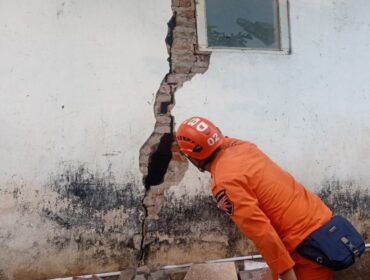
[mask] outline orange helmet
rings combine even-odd
[[[195,116],[189,119],[188,119],[181,124],[178,129],[176,135],[176,139],[179,146],[181,152],[187,156],[194,159],[199,160],[204,160],[211,156],[214,151],[223,143],[224,137],[218,128],[210,121],[201,117]]]

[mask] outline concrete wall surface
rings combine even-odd
[[[370,20],[368,13],[370,4],[367,0],[326,2],[299,0],[290,3],[292,53],[288,55],[228,52],[198,52],[196,47],[195,0],[122,0],[0,0],[0,280],[39,279],[113,271],[142,266],[157,267],[162,264],[194,262],[254,253],[254,247],[216,206],[208,188],[209,175],[200,173],[180,156],[170,137],[178,123],[195,113],[212,119],[227,135],[253,141],[304,184],[321,195],[333,210],[350,218],[369,242],[370,223],[369,174],[370,154],[370,88],[369,72]],[[157,170],[151,164],[164,158],[169,161],[161,167],[164,177],[153,183]]]
[[[74,1],[20,0],[10,1],[0,0],[0,9],[0,178],[0,279],[40,279],[65,275],[78,275],[99,271],[111,271],[123,267],[136,266],[142,238],[142,219],[143,215],[142,198],[144,191],[141,174],[138,167],[138,151],[153,129],[153,93],[168,69],[167,54],[164,39],[167,33],[167,23],[171,15],[170,1],[152,1],[84,0]]]

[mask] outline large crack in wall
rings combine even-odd
[[[195,0],[172,0],[172,7],[173,15],[168,24],[168,33],[165,40],[169,56],[168,60],[170,69],[162,81],[156,94],[154,106],[154,113],[156,121],[153,132],[144,144],[140,150],[140,169],[143,175],[143,182],[145,186],[145,192],[143,200],[143,206],[145,210],[145,214],[142,220],[142,234],[141,249],[138,266],[144,265],[147,255],[147,248],[145,240],[147,224],[146,226],[146,219],[156,219],[161,209],[164,199],[164,194],[167,189],[181,180],[184,175],[188,165],[187,161],[181,156],[177,149],[173,138],[174,128],[174,118],[171,114],[171,110],[175,104],[175,93],[186,81],[190,81],[196,74],[202,74],[207,71],[210,60],[210,52],[199,52],[197,47],[196,26]]]

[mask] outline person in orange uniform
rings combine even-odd
[[[182,153],[197,167],[202,171],[210,171],[212,178],[211,189],[219,207],[226,212],[244,235],[252,241],[267,263],[272,271],[273,279],[277,279],[279,274],[283,280],[327,280],[332,279],[332,270],[302,257],[295,250],[300,243],[314,231],[329,221],[332,216],[331,210],[322,202],[318,196],[308,190],[288,173],[276,164],[253,143],[223,136],[219,129],[210,121],[201,117],[192,117],[181,124],[176,133],[176,140]]]

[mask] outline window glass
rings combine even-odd
[[[206,12],[208,47],[229,47],[242,48],[265,49],[279,49],[280,45],[278,17],[278,0],[206,0],[206,4],[205,8]]]

